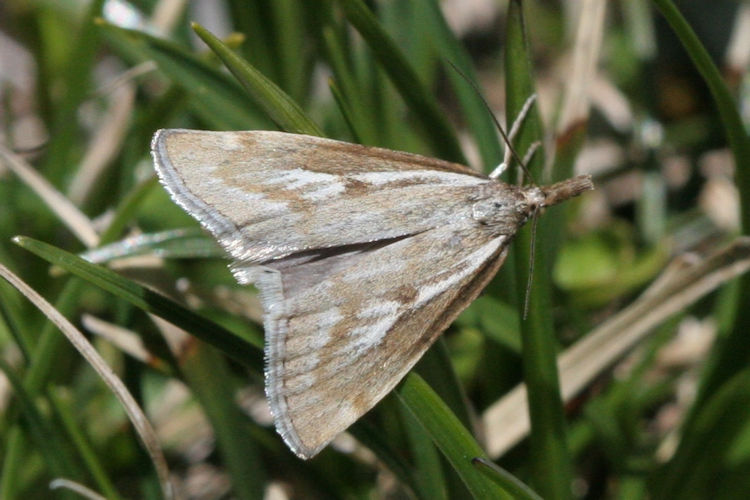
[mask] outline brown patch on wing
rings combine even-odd
[[[344,181],[346,193],[349,195],[362,195],[367,194],[370,189],[371,189],[371,185],[363,181],[346,177]]]
[[[368,146],[311,136],[267,131],[238,132],[240,142],[248,147],[249,151],[262,155],[272,154],[278,156],[283,155],[289,157],[290,162],[309,171],[338,174],[364,172],[404,170],[428,170],[457,173],[479,177],[485,176],[463,165],[415,154]]]
[[[416,299],[418,295],[418,290],[414,286],[410,285],[402,285],[394,290],[394,299],[404,304],[408,304],[413,303]]]
[[[424,169],[458,173],[480,177],[485,177],[481,174],[463,165],[411,153],[396,151],[383,148],[359,145],[340,141],[326,140],[325,141],[314,138],[315,147],[311,148],[309,165],[325,164],[329,162],[332,156],[364,157],[379,162],[381,167],[370,165],[362,171],[411,170],[420,170]],[[348,166],[352,165],[350,160]],[[311,169],[315,167],[307,167]]]

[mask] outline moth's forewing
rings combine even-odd
[[[157,133],[151,146],[160,178],[175,200],[211,232],[234,259],[233,270],[240,282],[254,282],[258,286],[265,311],[266,349],[266,390],[278,430],[295,453],[304,458],[311,457],[387,394],[416,362],[434,340],[478,294],[503,261],[508,241],[520,222],[507,220],[508,229],[498,232],[497,224],[483,224],[476,221],[475,202],[481,199],[514,202],[520,196],[518,189],[488,179],[462,166],[420,156],[311,137],[273,132],[209,132],[169,130]]]
[[[333,247],[392,238],[416,233],[454,220],[456,210],[464,209],[465,198],[478,185],[487,184],[490,180],[462,166],[425,157],[308,136],[265,131],[239,132],[214,132],[179,130],[161,130],[155,135],[152,146],[157,172],[174,199],[215,235],[224,248],[237,260],[258,263],[311,249]]]

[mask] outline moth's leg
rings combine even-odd
[[[531,107],[535,102],[537,98],[537,94],[535,93],[528,97],[518,115],[514,121],[508,134],[508,136],[512,143],[519,130],[521,125],[525,119]]]
[[[507,135],[509,144],[506,145],[503,161],[489,174],[490,178],[495,179],[499,177],[506,169],[511,160],[512,152],[510,145],[519,131],[520,127],[537,98],[537,94],[532,94],[525,102],[517,117],[513,122],[510,130]],[[526,172],[525,165],[527,165],[541,144],[538,140],[529,147],[522,160],[522,167]]]
[[[537,95],[534,93],[526,100],[518,115],[512,124],[508,136],[509,142],[512,143],[529,111],[531,107],[537,99]],[[509,145],[506,145],[503,161],[498,168],[504,164],[508,165],[511,159],[512,153]],[[524,166],[527,162],[524,158]]]
[[[536,141],[530,145],[526,153],[522,159],[522,165],[528,165],[533,156],[541,145],[541,141]],[[493,179],[497,179],[507,168],[507,162],[503,161],[489,174],[489,178]]]
[[[530,145],[523,158],[523,163],[524,165],[528,165],[531,160],[538,149],[541,145],[541,141],[535,141]]]
[[[508,162],[504,161],[498,165],[489,175],[489,178],[493,179],[497,179],[507,168],[507,163]]]

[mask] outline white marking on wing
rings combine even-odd
[[[241,135],[239,134],[228,132],[217,134],[212,134],[212,139],[218,143],[217,148],[230,151],[241,150],[245,148],[246,146],[241,139]]]
[[[490,241],[468,256],[460,261],[460,264],[466,263],[467,265],[457,272],[449,274],[446,278],[436,283],[419,287],[419,295],[413,307],[419,307],[430,301],[435,297],[454,286],[468,276],[473,273],[494,253],[504,240],[505,236],[501,236]]]
[[[368,280],[383,273],[383,269],[377,266],[354,266],[341,278],[345,283],[363,282]],[[407,261],[397,260],[391,260],[388,264],[388,270],[394,273],[398,273],[403,270],[406,265]]]
[[[202,198],[211,199],[232,199],[239,203],[252,203],[258,207],[259,213],[265,215],[271,213],[283,213],[289,211],[286,201],[269,200],[265,193],[244,188],[241,188],[236,185],[229,184],[219,175],[210,175],[217,169],[214,167],[206,167],[207,172],[209,172],[201,182]],[[252,176],[247,183],[248,187],[253,185]]]
[[[296,394],[311,387],[317,381],[317,377],[310,373],[318,367],[320,363],[319,351],[331,341],[331,331],[343,317],[338,308],[333,308],[313,315],[296,320],[302,323],[302,331],[295,332],[295,327],[287,333],[286,346],[287,358],[284,362],[283,375],[285,382],[284,395]]]
[[[316,315],[320,317],[316,320],[314,330],[308,341],[308,346],[310,350],[318,350],[322,348],[328,343],[331,338],[331,333],[333,329],[343,318],[343,316],[338,308],[332,308]]]
[[[346,283],[359,283],[364,282],[374,277],[383,274],[383,268],[376,266],[352,266],[341,279]],[[398,273],[402,271],[408,262],[404,260],[396,260],[394,259],[388,262],[388,271],[394,273]]]
[[[297,374],[291,374],[287,373],[282,391],[283,395],[287,397],[299,394],[310,390],[317,382],[317,377],[312,374],[308,371]]]
[[[311,201],[317,201],[335,196],[345,191],[345,188],[343,184],[337,182],[332,184],[325,185],[313,190],[305,192],[301,195],[303,199]]]
[[[319,364],[319,355],[315,352],[311,352],[306,355],[298,357],[293,360],[286,363],[284,369],[284,378],[287,380],[294,378],[302,378],[306,375],[311,377],[310,372],[316,368]]]
[[[357,313],[357,317],[363,319],[368,318],[372,318],[380,316],[389,316],[395,313],[401,305],[401,303],[396,301],[387,301],[383,302],[377,302],[362,310]]]
[[[357,318],[363,320],[374,318],[379,318],[377,321],[353,328],[349,333],[351,343],[347,350],[353,353],[355,356],[379,344],[389,329],[397,320],[399,316],[398,311],[402,304],[396,301],[387,301],[383,302],[378,302],[362,310],[357,313]]]
[[[471,186],[487,182],[487,180],[479,177],[449,172],[444,172],[420,170],[402,171],[363,172],[352,175],[351,178],[359,181],[368,183],[375,186],[380,186],[384,184],[406,180],[417,180],[426,183],[435,183],[448,184],[454,186]]]
[[[358,419],[362,415],[362,411],[355,408],[353,404],[349,401],[341,400],[337,406],[336,416],[338,421],[341,422],[352,423]]]
[[[324,184],[316,190],[324,189],[334,189],[341,193],[345,188],[339,176],[335,175],[295,168],[289,170],[274,172],[274,175],[263,181],[263,184],[270,185],[285,184],[284,189],[293,190],[299,189],[304,190],[313,188],[306,188],[310,185]]]

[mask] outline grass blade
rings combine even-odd
[[[152,461],[160,482],[165,497],[172,498],[172,488],[169,478],[169,473],[166,460],[163,454],[155,431],[141,409],[123,383],[112,371],[103,359],[93,347],[85,338],[60,312],[56,310],[34,290],[0,264],[0,275],[25,295],[36,307],[40,309],[59,330],[63,333],[107,385],[120,402],[137,432]],[[41,442],[40,449],[46,449],[45,444]]]
[[[159,68],[169,79],[188,91],[194,97],[187,101],[198,115],[209,124],[219,129],[247,129],[271,125],[260,112],[251,105],[242,89],[231,76],[221,71],[196,55],[173,43],[139,31],[120,28],[99,20],[99,26],[110,45],[114,49],[123,57],[133,62],[152,60],[156,62]]]
[[[318,136],[323,136],[323,132],[319,128],[289,96],[270,80],[234,52],[204,28],[193,22],[192,27],[195,32],[222,61],[247,91],[281,129],[288,132]]]
[[[488,460],[483,458],[477,458],[473,460],[474,465],[484,474],[493,481],[508,490],[516,499],[533,500],[543,500],[534,491],[511,474]]]
[[[23,383],[13,369],[0,357],[0,370],[7,378],[13,390],[27,423],[27,429],[31,438],[36,444],[52,474],[71,477],[80,477],[80,471],[76,470],[75,463],[67,453],[66,448],[59,438],[59,434],[54,431],[50,422],[45,419],[37,407],[32,396],[25,388]],[[7,486],[3,485],[3,493],[7,492]]]
[[[69,162],[73,161],[72,155],[78,132],[78,109],[88,97],[95,58],[100,45],[99,35],[93,22],[100,14],[105,0],[92,0],[89,4],[76,34],[68,39],[75,41],[65,64],[62,84],[61,101],[55,113],[51,127],[50,143],[46,152],[44,171],[52,182],[58,181],[70,166]]]
[[[91,264],[76,256],[47,244],[25,237],[17,237],[13,240],[19,245],[49,262],[58,266],[127,301],[145,311],[153,313],[182,328],[209,344],[221,350],[240,363],[260,373],[262,369],[262,362],[259,350],[262,349],[262,338],[243,339],[218,325],[189,310],[168,298],[145,288],[105,268]]]
[[[476,457],[485,457],[484,452],[471,435],[439,397],[422,378],[412,372],[406,378],[397,391],[399,398],[406,407],[422,425],[462,479],[469,490],[476,498],[511,498],[507,491],[488,479],[472,465],[471,460]]]
[[[386,33],[373,15],[361,0],[339,0],[339,4],[343,7],[347,17],[367,42],[381,66],[382,66],[416,118],[426,132],[426,136],[436,154],[444,159],[461,163],[466,162],[455,134],[450,125],[416,72],[411,66],[393,39]]]
[[[461,110],[481,155],[485,170],[490,171],[502,161],[503,151],[494,122],[488,112],[482,100],[482,96],[451,67],[444,67],[446,74],[461,105]],[[428,14],[426,21],[434,27],[431,31],[435,34],[431,42],[435,44],[437,51],[444,59],[455,65],[475,83],[477,80],[472,61],[463,46],[448,26],[437,1],[433,0],[419,0],[424,4],[424,9]]]
[[[717,106],[734,159],[742,228],[744,234],[750,234],[750,137],[738,112],[738,108],[718,69],[699,39],[671,0],[654,0],[655,5],[666,19],[678,37],[709,88]],[[747,306],[750,301],[750,277],[744,276],[740,281],[740,292],[734,325],[711,362],[702,382],[698,398],[699,403],[720,389],[721,385],[734,376],[750,362],[750,339],[747,334],[750,329],[750,310]],[[698,403],[695,408],[701,408]],[[691,425],[689,420],[687,428]]]
[[[514,243],[517,292],[518,300],[528,292],[528,318],[521,321],[523,372],[528,389],[529,409],[532,430],[530,435],[531,465],[534,487],[543,498],[565,500],[571,496],[571,466],[567,446],[564,415],[556,363],[556,341],[550,312],[551,302],[550,264],[545,235],[551,214],[547,213],[539,222],[537,235],[533,234],[535,224],[528,224],[519,231]],[[506,54],[506,71],[508,75],[506,82],[508,117],[516,117],[526,101],[534,92],[525,31],[522,0],[512,0],[509,6]],[[541,140],[541,121],[534,107],[521,126],[515,146],[522,157],[534,141]],[[543,162],[541,150],[527,167],[535,177],[541,178]],[[534,259],[535,272],[529,291],[525,290],[530,274],[530,259]],[[536,253],[532,256],[532,240],[537,237]]]

